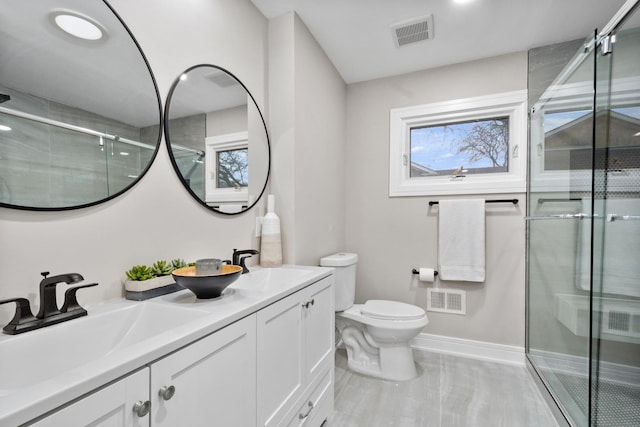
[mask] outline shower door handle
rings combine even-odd
[[[606,217],[607,221],[610,222],[624,220],[640,220],[640,215],[624,215],[612,214],[608,214]]]
[[[553,220],[560,219],[564,220],[567,219],[588,219],[599,218],[600,216],[596,214],[578,213],[571,214],[558,214],[542,216],[528,216],[523,219],[528,221],[539,220]]]

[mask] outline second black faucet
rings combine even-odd
[[[242,274],[249,273],[249,269],[246,266],[246,258],[259,254],[259,251],[254,249],[238,250],[234,248],[232,258],[232,264],[241,266],[243,269]]]

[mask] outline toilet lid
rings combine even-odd
[[[361,308],[362,315],[378,319],[397,320],[410,320],[419,319],[425,316],[425,312],[422,308],[412,305],[404,303],[384,300],[368,300]]]

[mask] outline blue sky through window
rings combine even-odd
[[[483,168],[489,168],[495,166],[489,156],[472,161],[473,152],[461,152],[460,148],[464,145],[464,141],[472,132],[475,125],[488,126],[493,120],[489,119],[424,127],[412,128],[410,145],[411,153],[411,162],[436,171],[449,171],[454,170],[462,166],[466,169]],[[500,155],[500,162],[504,162],[506,147]],[[508,127],[508,122],[506,118],[502,118],[504,124]]]

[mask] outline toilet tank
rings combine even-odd
[[[356,272],[356,265],[358,258],[357,254],[349,253],[338,253],[333,255],[328,256],[321,258],[320,265],[322,266],[335,268],[335,311],[344,311],[353,305],[355,296]]]

